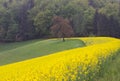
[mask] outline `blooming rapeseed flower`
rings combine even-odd
[[[100,38],[81,38],[88,46],[80,48],[78,48],[61,52],[60,52],[45,56],[32,59],[16,63],[12,64],[4,65],[5,66],[0,66],[0,81],[77,81],[75,80],[82,81],[86,81],[90,79],[88,76],[92,77],[100,70],[100,66],[106,59],[115,55],[120,48],[120,40],[112,38],[108,38],[104,39]],[[78,39],[80,39],[79,38],[75,38]]]

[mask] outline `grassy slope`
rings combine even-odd
[[[40,41],[40,39],[35,39],[37,40],[32,40],[21,42],[9,43],[0,43],[0,52],[6,51],[17,48],[18,47],[24,46],[29,44],[34,43]]]
[[[84,46],[86,45],[81,41],[76,39],[71,40],[73,39],[69,40],[66,40],[66,42],[62,42],[61,40],[47,40],[37,41],[39,40],[35,41],[31,41],[31,45],[30,42],[25,42],[22,44],[17,43],[15,44],[8,44],[5,46],[3,46],[4,48],[0,50],[1,51],[0,54],[0,65],[2,65],[6,64],[20,61],[36,57],[50,54],[56,52],[64,50],[66,50],[79,47]]]

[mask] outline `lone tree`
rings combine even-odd
[[[68,19],[64,19],[63,17],[58,16],[54,16],[52,20],[53,22],[53,24],[50,29],[51,29],[51,31],[52,35],[56,37],[63,38],[63,43],[65,40],[64,38],[66,37],[70,37],[74,35],[74,32],[72,26],[70,25],[70,21]]]

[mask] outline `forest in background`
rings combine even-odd
[[[68,20],[70,22],[69,25],[71,25],[72,28],[74,32],[74,36],[107,36],[116,37],[120,38],[120,0],[0,0],[0,41],[2,42],[6,42],[21,41],[33,39],[40,38],[52,37],[51,33],[50,28],[53,24],[53,23],[52,19],[56,16],[58,16]]]

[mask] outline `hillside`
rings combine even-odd
[[[31,81],[29,80],[42,81],[63,81],[61,80],[68,81],[107,81],[119,81],[120,78],[118,77],[119,75],[119,66],[116,64],[119,64],[119,58],[116,57],[119,56],[120,50],[120,41],[119,39],[103,37],[98,38],[94,37],[90,38],[71,38],[75,40],[76,39],[83,40],[86,44],[88,46],[78,48],[70,49],[72,50],[67,50],[59,52],[44,56],[31,59],[19,62],[8,64],[9,65],[0,66],[0,80],[2,81],[6,81],[6,80],[10,81],[23,80],[27,81],[25,80]],[[49,40],[50,41],[56,41],[55,39],[53,40]],[[115,65],[116,66],[112,66],[112,61],[113,63],[114,61],[113,65]],[[49,41],[47,40],[45,40],[41,42]],[[111,68],[109,67],[110,65],[111,67]],[[111,75],[114,74],[114,76]],[[103,75],[105,76],[100,76]],[[72,41],[71,39],[70,41]],[[45,49],[44,51],[46,51]],[[103,42],[104,41],[106,42]],[[109,73],[110,72],[112,73]],[[111,76],[113,77],[110,77]]]
[[[0,44],[0,65],[9,64],[7,63],[12,63],[25,60],[28,59],[34,58],[37,57],[43,56],[56,52],[60,51],[67,50],[71,49],[85,46],[84,42],[83,42],[80,40],[76,39],[66,40],[66,42],[62,42],[62,40],[60,39],[49,39],[47,40],[37,40],[24,42],[18,43],[4,44]]]
[[[0,0],[0,81],[120,81],[120,0]]]

